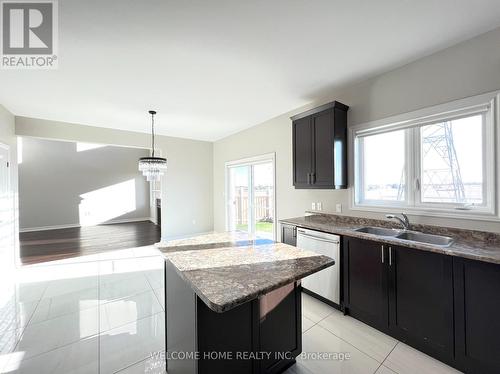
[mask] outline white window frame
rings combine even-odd
[[[276,194],[276,153],[273,152],[256,156],[225,162],[225,189],[224,193],[225,215],[225,230],[229,232],[230,226],[230,207],[228,204],[228,198],[230,191],[230,185],[229,170],[231,167],[244,166],[248,166],[265,163],[272,162],[273,184],[273,212],[274,216],[273,229],[273,240],[277,239],[278,222]],[[251,172],[249,172],[249,185],[253,185],[253,176]],[[255,223],[253,219],[250,219],[249,225],[254,225]],[[249,190],[249,197],[253,199],[252,193],[254,192]],[[255,232],[255,228],[252,226],[251,231]]]
[[[496,146],[500,143],[498,127],[500,120],[499,110],[500,106],[500,90],[443,104],[367,123],[351,126],[349,131],[350,157],[349,165],[350,171],[350,209],[366,211],[385,212],[390,208],[398,208],[415,215],[473,219],[478,220],[500,220],[498,195],[500,196],[499,185],[496,181],[499,174],[499,152],[496,152]],[[479,113],[486,113],[483,129],[483,181],[485,188],[485,206],[475,206],[464,211],[460,205],[447,203],[421,203],[421,190],[415,186],[417,182],[416,178],[421,179],[420,132],[420,127],[440,122],[446,119],[461,118]],[[360,137],[404,129],[408,130],[405,139],[405,152],[407,165],[405,165],[405,201],[356,201],[362,187],[360,171],[360,163],[362,159],[360,144]]]

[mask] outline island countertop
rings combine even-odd
[[[157,247],[166,260],[171,262],[179,274],[191,287],[200,299],[211,309],[216,312],[224,312],[285,285],[291,283],[311,274],[333,265],[334,261],[332,258],[285,244],[266,239],[251,239],[247,234],[238,232],[228,233],[213,233],[189,238],[157,243]]]

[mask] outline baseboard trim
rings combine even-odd
[[[73,228],[83,227],[79,224],[66,224],[64,225],[44,226],[40,227],[24,228],[19,230],[20,233],[37,231],[56,230],[58,229]],[[151,219],[151,217],[141,217],[139,218],[123,219],[119,219],[111,220],[95,225],[89,225],[92,226],[105,225],[114,224],[145,221],[150,221],[154,223]]]

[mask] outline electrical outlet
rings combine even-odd
[[[313,202],[311,206],[312,211],[313,210],[316,210],[316,203]]]
[[[342,211],[342,204],[338,203],[337,205],[336,203],[336,211],[337,213],[341,213]]]
[[[317,202],[316,205],[318,211],[322,211],[322,202]]]

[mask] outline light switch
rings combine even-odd
[[[317,202],[316,204],[317,210],[322,211],[322,202]]]

